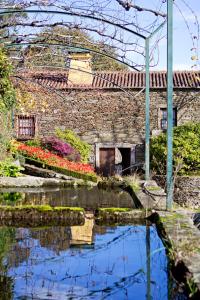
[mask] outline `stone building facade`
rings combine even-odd
[[[121,156],[123,170],[135,163],[140,162],[144,160],[145,116],[145,74],[133,72],[106,72],[96,73],[89,77],[88,82],[80,83],[81,76],[85,75],[77,67],[77,73],[78,83],[69,81],[70,73],[66,72],[47,70],[26,73],[26,78],[50,91],[49,99],[45,111],[41,108],[42,95],[36,94],[37,105],[30,110],[29,108],[23,108],[23,114],[20,110],[15,112],[15,135],[19,139],[50,136],[54,134],[55,128],[67,129],[71,129],[77,133],[81,138],[89,143],[93,146],[93,151],[91,157],[91,161],[98,168],[107,161],[107,168],[111,168],[108,172],[113,173],[113,164],[117,165],[117,157]],[[189,122],[200,122],[200,87],[199,72],[174,72],[174,126]],[[150,81],[151,91],[150,95],[151,99],[150,112],[151,133],[156,134],[166,128],[166,72],[152,72],[150,76]],[[27,121],[27,128],[24,132],[22,130]],[[33,125],[32,132],[28,128]]]

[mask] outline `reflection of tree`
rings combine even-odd
[[[13,279],[9,277],[0,275],[0,299],[5,300],[9,300],[13,299],[13,291],[12,293],[13,287]]]
[[[3,192],[5,193],[0,193],[0,202],[3,204],[10,205],[14,204],[19,201],[23,199],[24,195],[23,193],[17,192]]]
[[[25,247],[19,244],[19,243],[15,243],[17,244],[13,245],[12,250],[7,258],[8,262],[8,265],[12,267],[17,267],[22,263],[25,261],[27,261],[30,255],[30,251],[31,251],[30,247]]]
[[[0,227],[0,266],[1,274],[6,268],[3,263],[3,260],[8,252],[9,252],[11,246],[14,240],[15,236],[15,229],[12,228]]]
[[[62,227],[58,226],[60,227],[50,227],[45,229],[30,229],[31,234],[32,238],[38,239],[40,241],[40,245],[55,252],[57,255],[61,251],[68,249],[70,245],[69,243],[71,234],[70,227]]]
[[[3,264],[3,261],[7,255],[14,240],[15,236],[15,229],[12,228],[0,227],[0,299],[8,300],[12,299],[13,279],[9,277],[6,276],[8,271],[9,266],[8,263]]]

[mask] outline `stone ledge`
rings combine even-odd
[[[53,207],[46,205],[35,205],[33,206],[29,205],[24,206],[0,206],[0,225],[13,226],[21,224],[23,225],[28,224],[33,226],[37,226],[41,225],[43,226],[49,223],[54,225],[59,224],[59,225],[64,223],[66,226],[79,225],[83,225],[85,221],[85,217],[84,210],[80,208],[66,207]]]
[[[173,212],[158,212],[159,219],[160,225],[158,225],[158,230],[161,234],[163,242],[165,243],[175,269],[182,262],[188,271],[188,273],[179,274],[185,282],[186,284],[192,280],[196,285],[198,289],[198,297],[200,294],[200,235],[200,231],[194,226],[192,218],[189,217],[187,210],[179,209]]]
[[[152,214],[151,211],[139,209],[133,209],[135,210],[123,208],[100,208],[95,216],[96,218],[97,223],[110,224],[118,223],[122,224],[133,223],[137,222],[137,220],[141,220],[142,219],[144,220]]]
[[[51,178],[45,178],[41,177],[31,176],[27,175],[29,176],[16,177],[18,178],[10,177],[0,177],[0,188],[21,187],[19,188],[28,187],[39,187],[58,186],[68,186],[87,185],[91,186],[96,185],[96,184],[92,182],[85,182],[85,181],[81,179],[72,178],[65,180],[67,179]]]

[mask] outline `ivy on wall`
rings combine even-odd
[[[12,125],[11,110],[13,107],[15,103],[15,92],[14,88],[10,79],[10,76],[12,71],[12,67],[10,63],[6,54],[2,48],[0,48],[0,160],[4,160],[7,156],[7,150],[9,142],[12,136]]]
[[[12,68],[11,64],[10,64],[7,56],[2,48],[0,48],[0,111],[10,110],[13,106],[15,102],[15,93],[14,88],[10,79],[11,71],[12,73]]]

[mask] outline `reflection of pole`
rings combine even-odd
[[[149,58],[149,41],[148,37],[145,41],[146,59],[145,58],[146,78],[146,86],[145,105],[145,148],[145,179],[148,180],[149,180],[150,174],[150,153],[149,149],[150,143],[150,74],[149,65],[150,67]]]
[[[167,201],[166,206],[167,210],[172,208],[173,196],[173,0],[168,0],[167,3]]]
[[[151,299],[151,264],[150,253],[151,249],[150,242],[150,226],[147,220],[146,227],[146,258],[147,266],[146,270],[147,276],[147,290],[146,299],[149,300]]]

